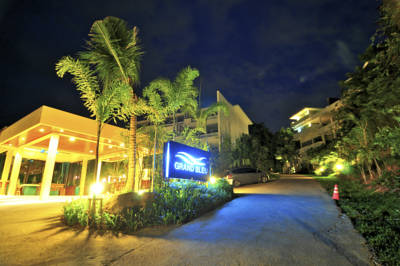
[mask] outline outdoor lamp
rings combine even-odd
[[[216,178],[212,176],[211,176],[209,181],[211,184],[215,184],[216,182]]]
[[[336,170],[340,171],[343,170],[344,167],[343,164],[337,163],[335,166]]]
[[[101,183],[96,183],[92,184],[91,188],[91,192],[95,195],[98,195],[102,193],[104,188],[104,185]]]

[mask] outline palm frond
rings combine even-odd
[[[125,21],[115,17],[107,17],[102,20],[95,21],[92,26],[89,34],[90,38],[87,44],[88,46],[87,51],[80,53],[81,58],[88,61],[95,66],[96,71],[103,82],[107,84],[107,82],[116,78],[122,80],[128,84],[138,84],[139,80],[140,60],[143,53],[138,43],[137,35],[138,31],[136,27],[132,30],[129,30]]]
[[[96,102],[97,95],[99,92],[99,86],[97,78],[87,65],[81,62],[77,59],[75,59],[69,56],[65,56],[58,61],[55,68],[58,76],[63,78],[66,72],[73,76],[72,80],[77,86],[77,88],[80,93],[81,97],[84,102],[85,107],[91,112],[92,116],[97,116],[97,111],[94,103]]]

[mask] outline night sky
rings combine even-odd
[[[253,122],[262,122],[273,131],[290,124],[288,118],[303,107],[321,107],[326,105],[326,98],[340,96],[338,81],[346,79],[345,74],[359,64],[358,56],[369,45],[370,39],[376,28],[379,1],[373,0],[279,0],[257,1],[232,0],[162,1],[143,0],[111,1],[74,1],[36,1],[0,0],[0,34],[1,56],[0,88],[1,92],[0,113],[0,127],[9,125],[42,105],[46,105],[89,117],[69,76],[63,79],[58,78],[54,70],[55,63],[64,55],[74,55],[83,49],[92,23],[107,16],[115,16],[126,20],[131,27],[138,26],[140,31],[139,35],[145,55],[142,62],[141,89],[158,76],[173,78],[179,70],[188,65],[199,69],[202,93],[202,103],[207,106],[216,100],[216,88],[220,90],[231,103],[240,105]]]

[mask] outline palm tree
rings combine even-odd
[[[153,158],[152,175],[151,188],[151,192],[154,188],[155,166],[156,159],[157,141],[157,130],[160,124],[164,122],[168,115],[168,109],[167,104],[163,98],[161,93],[159,89],[159,84],[157,80],[156,81],[150,82],[149,86],[145,87],[143,91],[143,95],[147,101],[147,107],[146,114],[147,112],[147,117],[154,127],[154,139]]]
[[[56,65],[57,76],[63,78],[66,72],[73,76],[72,80],[76,85],[86,108],[90,111],[91,116],[95,117],[97,124],[96,157],[96,161],[94,174],[97,182],[99,181],[99,176],[97,175],[97,171],[99,159],[99,145],[102,127],[107,122],[111,119],[115,121],[117,119],[126,121],[130,113],[129,103],[130,95],[130,87],[120,81],[116,81],[105,84],[100,88],[98,78],[88,65],[80,61],[69,56],[67,56],[60,59]]]
[[[139,84],[140,59],[143,54],[141,47],[138,45],[137,28],[129,29],[125,21],[115,17],[107,17],[102,20],[95,21],[92,26],[90,31],[87,51],[81,53],[80,57],[93,65],[101,80],[106,84],[115,80],[119,80],[131,88],[131,92],[130,99],[133,106],[137,105],[138,98],[134,90],[134,86]],[[128,176],[125,190],[127,191],[132,189],[135,179],[137,142],[136,141],[136,127],[137,124],[136,115],[139,115],[133,111],[133,113],[130,118],[129,134],[128,167]],[[138,182],[136,182],[135,189],[138,190]]]
[[[180,71],[177,75],[174,81],[172,83],[169,79],[161,78],[152,81],[152,86],[157,89],[162,93],[164,98],[167,105],[166,108],[169,114],[172,115],[173,121],[173,130],[174,140],[177,133],[176,117],[176,113],[180,110],[184,111],[185,113],[189,113],[193,110],[197,109],[197,99],[198,92],[197,88],[193,85],[194,81],[199,75],[199,71],[189,66]]]

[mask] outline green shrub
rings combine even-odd
[[[391,189],[395,191],[400,192],[400,173],[399,171],[395,172],[391,171],[387,171],[385,170],[379,178],[375,180],[375,184],[384,186],[385,187]]]
[[[335,183],[339,186],[340,199],[337,203],[352,221],[356,229],[363,235],[371,249],[373,250],[382,264],[387,265],[398,265],[400,258],[400,197],[395,193],[386,192],[386,193],[377,192],[356,181],[343,178],[316,178],[327,190],[331,194]]]
[[[100,217],[100,211],[96,209],[96,215],[89,220],[90,227],[131,232],[147,226],[166,224],[180,224],[189,221],[231,199],[233,195],[233,188],[225,179],[219,179],[215,184],[207,186],[193,181],[189,181],[173,182],[160,187],[154,193],[154,201],[144,207],[124,208],[120,213],[112,214],[106,212]],[[64,215],[66,224],[71,225],[79,225],[84,226],[88,225],[88,200],[78,200],[67,204],[64,208]],[[133,196],[138,198],[138,195]]]
[[[78,199],[80,200],[76,200],[69,203],[64,206],[64,220],[67,225],[74,225],[79,224],[82,226],[86,226],[88,222],[88,201],[83,199]]]

